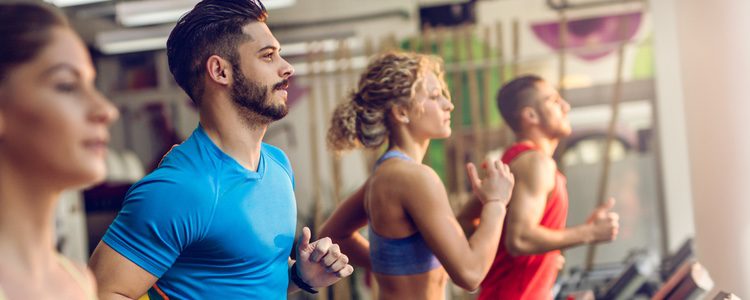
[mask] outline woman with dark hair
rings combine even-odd
[[[0,4],[0,299],[96,299],[94,278],[84,266],[75,264],[60,255],[54,248],[53,217],[55,206],[62,191],[93,184],[105,178],[105,157],[109,136],[108,127],[117,117],[117,109],[94,88],[95,71],[85,45],[61,14],[55,8],[34,4]]]
[[[451,135],[450,114],[453,108],[443,77],[441,61],[436,57],[412,53],[392,52],[377,57],[366,69],[351,99],[336,108],[328,134],[328,145],[338,152],[358,147],[378,148],[387,142],[388,150],[377,162],[373,173],[360,190],[339,206],[322,228],[320,236],[329,236],[347,253],[352,263],[372,270],[378,283],[380,299],[444,299],[448,276],[463,289],[475,290],[487,273],[496,253],[502,230],[506,207],[515,181],[507,166],[497,161],[485,162],[486,178],[480,179],[473,164],[467,164],[467,170],[475,195],[483,204],[479,225],[473,235],[467,238],[459,225],[449,204],[446,190],[435,171],[421,163],[431,139],[446,138]],[[369,223],[369,241],[365,240],[357,231]]]

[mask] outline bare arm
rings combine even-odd
[[[148,289],[155,284],[158,278],[143,269],[115,251],[104,242],[100,242],[89,261],[89,265],[98,283],[98,298],[102,300],[110,300],[137,299],[147,293]]]
[[[369,241],[362,236],[357,230],[367,225],[368,220],[364,206],[364,201],[366,184],[363,184],[356,192],[338,206],[321,228],[319,232],[318,236],[323,237],[330,237],[334,242],[339,244],[343,252],[349,256],[350,262],[354,265],[370,269],[371,267],[369,255]]]
[[[509,209],[505,245],[512,255],[525,255],[543,253],[553,250],[562,249],[586,243],[613,240],[617,232],[617,216],[613,213],[606,212],[611,206],[598,208],[592,216],[591,222],[561,230],[547,228],[539,224],[542,219],[548,196],[555,184],[555,171],[556,167],[553,160],[537,152],[530,152],[521,156],[511,164],[511,169],[517,179]]]
[[[432,169],[422,166],[404,179],[409,187],[409,192],[404,198],[404,207],[426,241],[455,283],[465,289],[470,290],[476,289],[488,272],[497,250],[506,211],[505,206],[512,190],[513,178],[506,166],[492,163],[488,169],[488,177],[480,181],[473,166],[468,167],[472,184],[486,203],[481,208],[480,219],[481,221],[475,232],[468,241],[449,205],[447,194],[439,178]]]

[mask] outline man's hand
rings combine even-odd
[[[480,179],[475,166],[471,163],[466,164],[467,173],[472,186],[473,191],[475,195],[483,204],[492,201],[501,201],[506,207],[510,200],[515,181],[514,176],[510,171],[509,166],[498,160],[490,160],[484,162],[482,166],[486,173],[486,177]]]
[[[353,267],[348,264],[348,257],[341,253],[339,246],[337,244],[333,244],[330,238],[326,237],[310,243],[311,233],[308,227],[304,227],[298,243],[297,256],[297,269],[298,275],[304,282],[313,287],[317,288],[330,286],[338,281],[342,278],[349,276],[353,273]]]
[[[565,257],[561,254],[558,254],[555,259],[556,266],[558,271],[562,271],[564,267],[566,261]]]
[[[611,211],[616,201],[611,197],[607,202],[596,208],[589,217],[587,223],[592,226],[592,236],[593,240],[590,242],[600,242],[611,241],[615,239],[619,230],[619,215],[616,213]]]

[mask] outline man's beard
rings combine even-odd
[[[562,124],[563,120],[559,120],[557,127],[554,127],[546,116],[542,113],[541,109],[537,109],[537,113],[540,118],[540,124],[542,129],[549,137],[559,139],[567,138],[570,134],[570,132],[564,129]]]
[[[284,80],[276,84],[271,88],[252,81],[246,78],[238,66],[233,66],[233,73],[237,75],[231,89],[231,98],[240,108],[241,115],[253,125],[267,124],[280,119],[288,114],[288,108],[285,102],[274,104],[269,96],[269,92],[283,86],[288,85],[288,80]]]

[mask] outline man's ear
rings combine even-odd
[[[540,119],[537,110],[532,107],[528,106],[527,106],[523,108],[522,109],[520,115],[521,120],[522,124],[523,122],[531,124],[538,124],[540,123]]]
[[[229,83],[232,79],[232,69],[231,65],[228,61],[217,55],[212,55],[207,59],[206,64],[206,68],[207,74],[211,81],[223,86],[229,85]]]
[[[401,105],[393,105],[390,111],[391,116],[394,121],[403,124],[408,124],[410,121],[408,115],[408,108],[405,107]]]

